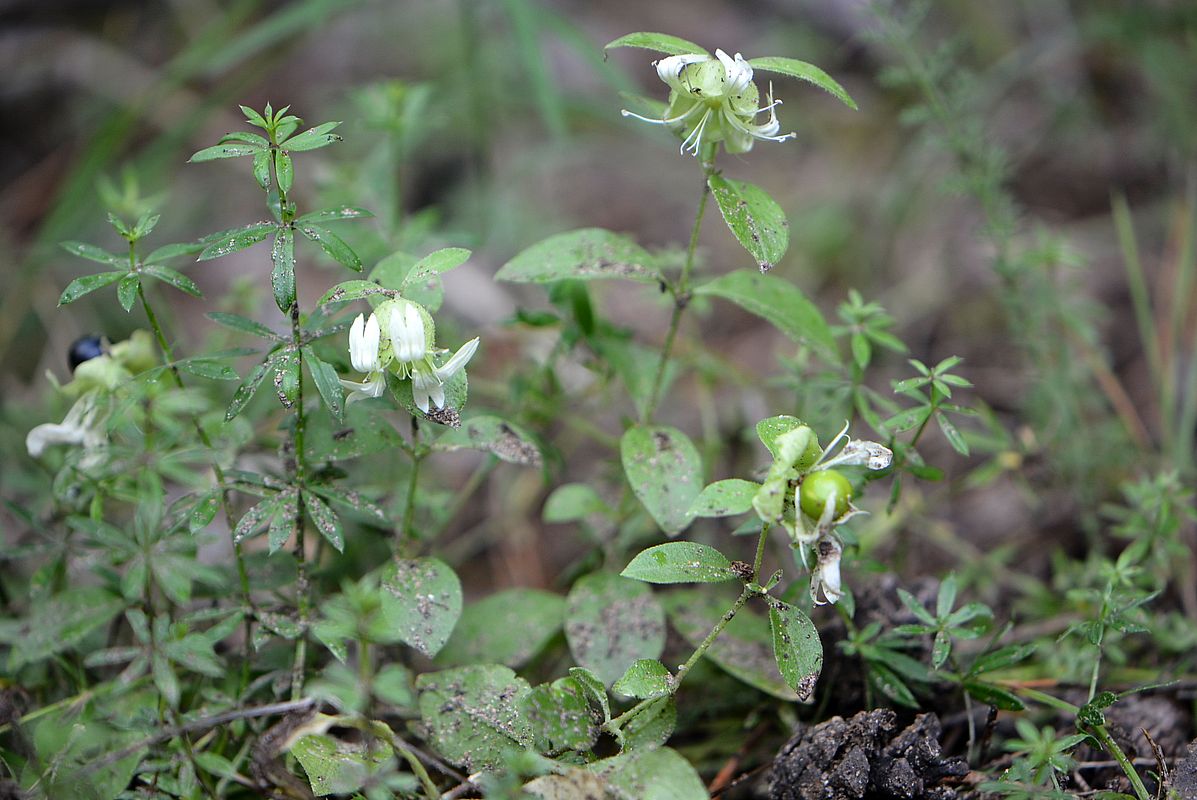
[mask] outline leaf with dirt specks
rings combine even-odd
[[[313,792],[318,796],[353,793],[362,787],[371,776],[380,774],[394,763],[394,756],[390,748],[375,742],[373,748],[368,750],[363,742],[345,742],[323,733],[306,735],[298,738],[290,747],[289,751],[303,767]]]
[[[756,482],[733,478],[714,482],[705,487],[690,508],[692,515],[700,517],[723,517],[741,514],[752,510],[752,500],[762,486]]]
[[[305,452],[312,461],[341,461],[400,447],[401,437],[381,410],[391,408],[386,400],[370,398],[345,406],[343,421],[338,424],[330,416],[316,415],[309,417],[305,440]]]
[[[566,769],[561,774],[551,774],[542,776],[526,784],[523,788],[524,794],[540,800],[608,800],[610,786],[607,780],[584,769],[575,767]]]
[[[803,701],[812,694],[823,663],[823,651],[820,637],[809,617],[799,609],[769,595],[769,617],[775,657],[778,669],[788,685]]]
[[[779,676],[772,648],[772,634],[767,620],[746,607],[736,615],[708,650],[705,656],[734,677],[766,693],[787,701],[795,701],[798,695]],[[734,594],[718,590],[715,586],[698,589],[683,589],[662,593],[661,600],[673,626],[691,646],[698,646],[734,601]]]
[[[303,491],[303,501],[309,517],[318,531],[339,553],[344,551],[344,540],[343,529],[339,517],[324,500],[314,493],[309,491]]]
[[[672,687],[672,676],[662,663],[655,659],[637,659],[613,686],[613,691],[626,696],[638,699],[646,699],[667,695]]]
[[[673,427],[637,425],[629,429],[622,437],[620,450],[624,471],[635,494],[661,528],[670,536],[675,536],[687,527],[694,518],[690,510],[702,487],[702,467],[700,455],[688,436]]]
[[[622,572],[621,576],[655,584],[688,583],[712,583],[730,580],[736,577],[727,558],[720,552],[706,545],[694,542],[678,541],[650,547],[637,554]]]
[[[381,576],[383,614],[398,633],[402,641],[431,658],[443,648],[462,613],[462,585],[451,567],[435,557],[409,560],[394,560],[385,567]]]
[[[530,684],[503,665],[476,665],[420,675],[417,681],[420,714],[432,744],[443,757],[454,764],[464,766],[471,772],[501,767],[509,753],[528,749],[532,744],[532,727],[521,711],[524,699],[531,690]]]
[[[782,209],[764,190],[752,184],[728,179],[716,174],[709,178],[708,185],[726,223],[741,245],[753,256],[762,272],[772,268],[784,255],[788,247],[789,237],[788,222]]]
[[[672,749],[663,747],[656,749],[638,750],[596,762],[586,767],[596,774],[607,779],[614,791],[614,796],[620,800],[707,800],[709,795],[697,773],[687,760]]]
[[[461,428],[445,432],[433,445],[434,449],[447,451],[468,448],[491,453],[506,462],[526,466],[539,466],[542,462],[541,452],[530,433],[519,426],[495,416],[477,416],[464,421]]]
[[[660,279],[660,274],[651,255],[628,237],[604,229],[588,228],[554,235],[522,251],[504,265],[494,277],[498,280],[525,283],[548,283],[563,280],[627,279],[644,283],[657,283]]]
[[[436,663],[449,665],[494,661],[517,669],[538,653],[560,630],[564,618],[565,599],[558,595],[540,590],[517,588],[499,592],[465,608],[451,638],[438,655]]]
[[[610,685],[624,674],[630,665],[638,659],[659,657],[663,651],[666,633],[664,612],[647,585],[611,573],[599,572],[584,577],[576,581],[568,597],[565,630],[570,650],[578,664],[590,670],[606,685]]]
[[[535,687],[524,699],[522,712],[531,725],[535,750],[547,754],[568,750],[587,751],[597,740],[599,731],[596,719],[583,688],[575,678],[568,677]]]

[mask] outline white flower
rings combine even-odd
[[[351,326],[349,341],[350,358],[353,367],[357,372],[368,373],[376,372],[382,369],[380,357],[381,330],[376,315],[372,313],[367,322],[362,314],[358,315]]]
[[[394,354],[396,360],[405,365],[424,359],[428,350],[423,318],[415,304],[409,302],[404,305],[401,312],[397,307],[390,313],[388,330]]]
[[[864,466],[873,471],[885,469],[892,465],[893,454],[890,449],[876,442],[852,439],[847,434],[849,424],[846,422],[843,428],[824,450],[811,470],[821,470],[839,466]],[[831,457],[832,452],[843,440],[847,440],[840,452]]]
[[[341,386],[350,392],[346,399],[346,404],[364,399],[381,397],[386,387],[385,377],[382,372],[374,372],[367,376],[366,381],[358,382],[343,379],[339,379]]]
[[[48,447],[55,445],[81,446],[88,452],[97,450],[106,444],[107,438],[105,430],[106,410],[100,400],[100,390],[92,390],[80,396],[61,423],[46,423],[35,427],[27,435],[26,444],[29,455],[34,458],[39,458]]]
[[[840,561],[843,548],[835,536],[828,536],[819,540],[816,546],[818,558],[817,566],[812,572],[810,590],[812,600],[817,605],[834,604],[845,595],[841,584]],[[823,601],[819,598],[822,593]]]
[[[413,402],[420,410],[427,413],[430,407],[443,408],[445,401],[444,384],[464,368],[476,352],[480,339],[476,337],[465,344],[443,365],[432,369],[420,368],[413,369],[411,377]]]
[[[782,102],[773,100],[771,84],[766,105],[758,107],[759,91],[753,81],[753,68],[738,52],[734,58],[718,49],[714,58],[704,54],[680,54],[661,59],[655,64],[659,76],[670,88],[669,104],[661,118],[648,118],[623,109],[622,114],[650,123],[674,126],[683,137],[681,149],[699,155],[705,144],[723,141],[729,153],[746,153],[757,139],[778,142],[795,137],[794,133],[778,135],[780,127],[774,108]],[[770,115],[764,123],[756,123],[757,116],[767,111]]]

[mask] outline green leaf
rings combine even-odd
[[[64,241],[60,246],[73,255],[99,263],[123,269],[127,272],[129,265],[129,258],[125,256],[119,256],[87,243],[75,241]]]
[[[216,234],[203,240],[204,247],[198,257],[199,261],[211,260],[225,256],[252,246],[266,239],[268,235],[279,228],[274,222],[260,222]]]
[[[27,616],[13,623],[0,634],[0,639],[12,646],[9,655],[8,669],[12,672],[71,648],[82,641],[92,631],[105,625],[124,608],[125,600],[99,587],[69,588],[47,599],[42,599],[32,605]]]
[[[662,747],[653,749],[640,749],[591,764],[586,768],[606,779],[615,790],[614,796],[638,800],[708,800],[709,795],[703,783],[694,769],[682,756],[670,748]]]
[[[566,638],[576,663],[594,672],[607,686],[619,678],[635,660],[643,658],[659,658],[664,647],[666,630],[664,613],[650,589],[646,585],[610,573],[600,572],[583,577],[576,582],[569,593],[565,627]]]
[[[265,137],[251,132],[241,131],[233,131],[225,134],[221,139],[220,144],[231,142],[237,142],[254,145],[261,148],[269,148],[269,142]]]
[[[761,487],[758,483],[741,479],[725,479],[706,486],[695,500],[690,509],[692,515],[700,517],[723,517],[741,514],[752,510],[752,500]]]
[[[400,291],[380,286],[371,280],[355,279],[339,283],[326,292],[324,296],[317,302],[318,307],[335,303],[344,303],[372,297],[393,298],[400,296]]]
[[[693,292],[698,295],[713,295],[730,301],[750,312],[765,319],[793,341],[816,346],[825,357],[837,360],[834,338],[820,311],[801,291],[784,279],[771,275],[760,274],[745,270],[738,270],[721,276],[696,288]]]
[[[151,669],[153,681],[163,698],[173,708],[177,708],[180,697],[180,689],[178,679],[167,658],[158,652],[153,652],[151,656]]]
[[[975,699],[987,705],[993,706],[1001,710],[1016,711],[1024,710],[1025,706],[1021,699],[1011,691],[995,684],[978,681],[965,681],[963,685],[964,690]]]
[[[769,621],[745,607],[735,616],[704,655],[725,671],[747,684],[782,700],[794,701],[798,696],[780,676],[773,650],[773,638]],[[697,647],[734,602],[734,595],[704,587],[700,589],[682,589],[664,593],[661,598],[673,626],[691,646]]]
[[[430,658],[435,656],[445,645],[462,614],[462,590],[460,581],[451,567],[437,558],[421,558],[412,560],[393,559],[383,568],[381,577],[382,597],[382,610],[389,626],[395,629],[402,641]]]
[[[254,155],[252,166],[253,175],[259,186],[264,190],[269,190],[271,182],[271,174],[270,170],[271,154],[269,150],[262,150]]]
[[[223,312],[210,312],[205,315],[213,321],[229,329],[281,342],[281,337],[262,324],[242,316]]]
[[[142,268],[143,273],[147,274],[180,290],[194,297],[202,299],[203,295],[196,283],[190,278],[171,268],[158,264],[146,263]]]
[[[305,440],[305,448],[308,458],[318,461],[341,461],[399,447],[402,439],[380,410],[389,407],[383,399],[356,402],[345,407],[343,422],[334,425],[332,419],[315,415],[309,419]]]
[[[369,274],[369,279],[385,287],[399,291],[403,297],[423,305],[432,314],[443,304],[443,283],[441,275],[465,263],[471,255],[470,251],[463,248],[447,248],[432,252],[420,260],[404,252],[395,252],[380,261]]]
[[[752,184],[725,179],[720,175],[712,175],[708,181],[711,191],[726,223],[741,245],[753,256],[762,272],[769,270],[781,259],[788,247],[789,234],[788,223],[780,206],[763,190]]]
[[[451,637],[437,657],[437,664],[464,664],[491,660],[517,669],[535,656],[560,630],[564,618],[565,599],[558,595],[539,590],[517,588],[499,592],[465,608]]]
[[[303,491],[303,500],[309,517],[318,531],[339,552],[343,552],[344,548],[343,530],[338,516],[321,498],[311,491]]]
[[[941,410],[935,414],[936,420],[942,432],[949,443],[956,452],[963,456],[968,456],[970,451],[967,442],[953,423],[947,417]]]
[[[275,152],[274,160],[275,164],[275,172],[280,191],[285,194],[291,190],[293,184],[294,174],[294,168],[292,159],[289,153],[285,149],[280,149]]]
[[[532,741],[532,727],[521,711],[524,700],[531,689],[527,682],[506,667],[497,665],[476,665],[420,675],[416,681],[422,722],[435,749],[451,763],[464,766],[471,772],[501,767],[510,753],[530,748]]]
[[[241,518],[233,531],[233,538],[235,543],[239,543],[248,537],[254,534],[269,522],[279,511],[281,495],[274,495],[252,506]]]
[[[661,278],[651,255],[629,238],[604,229],[590,228],[554,235],[526,249],[507,262],[495,275],[495,279],[523,283],[547,283],[569,279],[587,280],[621,278],[646,283],[657,283]]]
[[[234,158],[257,154],[262,151],[262,147],[254,144],[246,144],[229,142],[202,149],[194,154],[188,159],[189,163],[197,163],[221,159]]]
[[[823,648],[818,632],[807,615],[797,608],[770,596],[768,597],[770,626],[772,631],[774,654],[779,671],[789,687],[803,700],[811,697],[823,663]]]
[[[329,222],[370,218],[374,216],[369,210],[348,206],[335,207],[337,208],[324,209],[304,214],[296,219],[297,224],[310,223],[322,224]]]
[[[462,427],[445,433],[433,445],[434,449],[450,451],[465,448],[473,449],[491,453],[506,462],[526,466],[539,466],[542,462],[541,452],[529,433],[520,427],[495,416],[477,416],[464,421]]]
[[[670,693],[673,683],[672,675],[660,661],[653,659],[637,659],[613,685],[613,690],[620,694],[638,699],[645,699],[664,696]]]
[[[211,523],[222,504],[222,491],[218,489],[210,491],[203,495],[197,500],[188,517],[188,528],[190,533],[194,534],[204,529]]]
[[[138,291],[141,286],[141,280],[139,275],[131,273],[121,278],[117,286],[117,294],[118,300],[121,306],[126,312],[130,312],[138,297]]]
[[[271,285],[276,305],[285,315],[289,315],[296,298],[295,263],[293,230],[289,227],[280,227],[275,234],[272,246],[271,256],[272,260]]]
[[[147,263],[162,263],[182,256],[195,255],[202,251],[204,245],[199,242],[190,242],[186,243],[177,243],[165,245],[154,250],[143,260]]]
[[[530,722],[535,750],[549,755],[566,750],[587,751],[597,742],[599,731],[585,691],[576,678],[568,677],[535,687],[524,698],[521,713]]]
[[[542,514],[544,521],[550,523],[565,523],[583,520],[590,516],[598,514],[607,514],[611,511],[606,504],[589,484],[573,483],[558,487],[546,499]]]
[[[303,347],[304,361],[323,401],[333,418],[339,422],[343,420],[344,406],[342,390],[337,373],[334,367],[318,357],[310,347]]]
[[[74,279],[65,289],[59,299],[58,304],[60,306],[69,304],[88,294],[122,279],[129,274],[126,270],[93,274]]]
[[[672,735],[676,727],[677,719],[677,709],[674,697],[662,697],[651,702],[625,724],[620,733],[621,746],[624,752],[640,749],[654,749],[666,743]]]
[[[637,425],[627,430],[621,440],[621,459],[625,474],[635,494],[661,528],[670,536],[676,536],[689,525],[694,517],[690,510],[702,487],[701,459],[697,450],[689,438],[682,432],[673,427]]]
[[[338,122],[327,122],[309,129],[281,143],[280,148],[287,151],[296,152],[307,151],[324,147],[333,143],[341,141],[343,137],[329,133],[342,123]]]
[[[237,373],[229,366],[214,358],[196,357],[176,362],[177,368],[190,374],[209,379],[231,381],[239,380]]]
[[[354,271],[361,272],[363,267],[359,257],[345,241],[327,229],[310,223],[305,223],[299,226],[300,232],[307,238],[320,244],[325,253],[342,265]]]
[[[790,58],[780,57],[761,57],[748,60],[754,71],[774,72],[809,82],[826,91],[854,110],[858,108],[857,104],[839,84],[820,68],[806,62]]]
[[[571,667],[568,674],[576,680],[593,707],[601,710],[604,722],[611,720],[611,709],[605,685],[592,671],[579,667]]]
[[[713,548],[696,542],[676,541],[651,547],[638,553],[620,574],[624,577],[656,584],[687,583],[713,583],[731,580],[736,577],[727,558]]]
[[[635,32],[620,37],[605,45],[604,49],[611,49],[621,47],[629,47],[640,48],[671,55],[697,54],[710,55],[705,49],[690,41],[672,35],[652,32]]]
[[[353,793],[363,787],[371,777],[389,772],[394,759],[390,746],[371,738],[369,744],[362,742],[346,742],[324,733],[300,736],[290,747],[289,751],[303,767],[313,793],[317,796]]]

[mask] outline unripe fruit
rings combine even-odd
[[[852,487],[848,480],[836,470],[821,470],[807,475],[800,486],[799,493],[799,504],[804,513],[816,520],[821,518],[829,497],[835,495],[834,508],[834,517],[839,518],[847,512],[852,495]]]

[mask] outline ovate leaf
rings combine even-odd
[[[748,60],[754,71],[772,72],[785,75],[809,82],[830,93],[846,105],[855,110],[857,105],[844,89],[823,70],[811,64],[791,58],[777,57],[761,57]]]
[[[667,34],[648,32],[635,32],[620,37],[605,45],[604,49],[611,49],[621,47],[629,47],[640,48],[671,55],[695,54],[710,55],[707,51],[698,45],[685,39]]]
[[[651,547],[637,554],[621,574],[625,577],[656,584],[687,583],[710,583],[731,580],[736,577],[727,558],[713,548],[699,543],[678,541]]]
[[[696,288],[695,294],[716,296],[730,301],[750,312],[765,319],[794,342],[815,346],[825,357],[836,358],[835,342],[830,329],[818,309],[800,290],[782,278],[739,269],[721,276]]]
[[[506,667],[498,665],[476,665],[420,675],[417,681],[420,714],[433,746],[447,761],[466,767],[470,772],[501,767],[510,753],[530,748],[532,744],[532,728],[521,709],[531,686]]]
[[[772,268],[782,257],[788,248],[789,236],[788,222],[782,209],[765,191],[753,184],[730,180],[716,174],[709,178],[708,185],[726,223],[741,245],[753,256],[762,272]]]
[[[381,580],[383,602],[381,607],[389,625],[395,629],[402,641],[429,657],[433,657],[443,648],[462,613],[462,590],[460,582],[452,568],[437,558],[421,558],[411,560],[395,559],[383,569]]]
[[[654,284],[661,278],[651,255],[629,238],[603,229],[589,228],[555,235],[521,252],[503,266],[494,277],[499,280],[526,283],[546,283],[569,279],[587,280],[619,278]]]
[[[665,614],[647,585],[609,573],[601,572],[583,577],[575,583],[569,594],[565,628],[567,641],[577,663],[593,672],[608,686],[620,677],[636,659],[654,659],[660,657],[665,641]]]
[[[803,700],[811,696],[823,664],[823,653],[821,640],[812,622],[800,609],[769,596],[769,617],[773,640],[774,653],[778,669],[788,686]]]
[[[671,536],[677,535],[689,525],[693,518],[690,508],[702,489],[701,459],[697,450],[689,438],[682,432],[673,427],[637,425],[626,431],[621,440],[621,458],[625,474],[634,492],[661,529]]]

